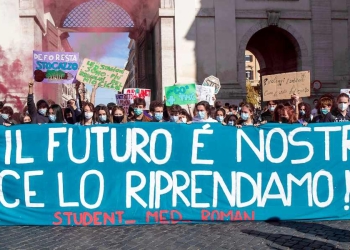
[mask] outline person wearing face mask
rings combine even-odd
[[[151,120],[152,119],[145,115],[144,114],[144,110],[146,106],[146,103],[144,99],[140,98],[135,98],[134,101],[133,108],[134,106],[133,115],[134,116],[129,117],[129,121],[132,122],[150,122]]]
[[[267,102],[267,109],[268,107],[267,111],[263,112],[261,115],[261,119],[259,119],[263,122],[262,123],[272,122],[273,120],[273,116],[275,109],[277,106],[277,102],[273,100]]]
[[[201,101],[195,105],[195,111],[196,115],[193,120],[193,122],[201,122],[208,123],[206,122],[213,123],[217,122],[218,121],[210,117],[211,111],[209,103],[205,101]]]
[[[314,117],[318,115],[319,114],[318,111],[318,104],[319,100],[318,99],[314,99],[313,103],[314,107],[311,111],[311,115]]]
[[[96,124],[106,124],[110,122],[110,113],[107,106],[103,105],[98,105],[95,109],[95,118]]]
[[[298,104],[299,113],[298,120],[299,123],[304,125],[305,126],[312,121],[313,117],[311,113],[311,108],[309,104],[307,103],[302,102]]]
[[[350,113],[348,112],[349,102],[349,97],[347,94],[343,93],[341,93],[337,98],[337,106],[332,113],[332,114],[334,118],[333,122],[345,122],[350,121]],[[327,117],[326,122],[328,118],[329,120],[329,117]]]
[[[92,125],[95,124],[94,111],[94,105],[91,103],[85,103],[82,107],[82,116],[80,124],[84,126],[88,125]]]
[[[0,121],[0,125],[7,126],[11,126],[17,124],[17,122],[16,121],[12,119],[13,113],[14,113],[12,108],[8,106],[3,106],[3,108],[1,110]]]
[[[164,122],[164,106],[162,102],[157,101],[153,101],[152,103],[151,101],[150,109],[152,117],[152,122]]]
[[[239,118],[238,119],[237,115],[227,115],[224,120],[224,121],[223,125],[228,126],[232,126],[232,127],[236,126],[237,122]]]
[[[27,114],[23,115],[22,115],[20,120],[21,124],[31,124],[31,117]]]
[[[64,123],[63,113],[61,107],[59,105],[55,104],[51,105],[48,111],[49,124],[50,123]]]
[[[182,109],[180,105],[175,104],[173,105],[169,108],[170,120],[168,121],[173,122],[178,122],[179,120],[179,116],[181,109]]]
[[[241,108],[241,115],[237,122],[236,126],[237,128],[241,128],[244,126],[256,126],[260,125],[259,122],[254,119],[254,113],[255,109],[253,105],[250,103],[245,103]]]
[[[34,85],[34,81],[30,81],[28,85],[29,87],[28,95],[27,99],[28,111],[32,119],[32,123],[37,124],[49,123],[49,120],[47,116],[48,107],[49,107],[46,101],[44,100],[39,100],[35,106],[34,102],[33,89]]]
[[[224,124],[224,121],[226,114],[225,110],[222,108],[220,108],[216,110],[216,114],[215,115],[216,119],[219,123]]]
[[[126,117],[124,108],[120,106],[114,106],[111,111],[110,122],[110,123],[114,123],[119,124],[125,123],[127,122],[127,118]]]
[[[335,117],[332,115],[331,110],[333,106],[333,99],[332,97],[328,95],[324,95],[319,99],[318,106],[318,115],[313,118],[312,122],[314,123],[333,122],[335,121]]]
[[[238,106],[236,105],[230,105],[229,108],[229,113],[228,111],[227,115],[236,115],[237,117],[238,113]]]
[[[181,109],[179,112],[179,116],[178,116],[179,118],[177,122],[177,123],[184,124],[191,124],[192,122],[192,118],[190,114],[188,113],[186,109]]]

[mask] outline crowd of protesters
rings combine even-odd
[[[262,111],[258,110],[250,103],[243,102],[238,105],[223,104],[219,101],[215,101],[214,106],[210,106],[208,102],[204,101],[198,102],[192,110],[189,105],[186,110],[179,105],[166,106],[164,101],[152,101],[149,106],[149,110],[145,110],[146,106],[145,100],[140,98],[135,98],[133,103],[126,112],[124,108],[113,103],[106,105],[94,105],[97,87],[93,88],[90,102],[81,101],[82,97],[79,93],[79,83],[76,85],[77,95],[76,99],[72,99],[67,102],[67,107],[63,108],[59,105],[51,101],[39,100],[35,105],[33,91],[34,82],[30,82],[28,94],[27,105],[24,109],[19,119],[14,119],[13,115],[14,113],[12,108],[0,102],[0,125],[9,126],[17,124],[33,124],[62,123],[80,125],[86,125],[116,123],[139,122],[171,122],[188,124],[202,122],[209,123],[220,123],[227,126],[235,126],[238,128],[245,126],[258,126],[268,123],[274,123],[301,124],[305,126],[310,123],[329,122],[339,122],[350,121],[349,102],[349,96],[343,92],[335,98],[331,95],[324,95],[313,102],[313,108],[296,95],[292,95],[290,100],[282,101],[268,101],[266,106]]]

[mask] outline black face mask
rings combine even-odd
[[[113,116],[113,122],[116,123],[121,123],[124,118],[124,116]]]
[[[289,123],[289,121],[286,117],[282,117],[282,120],[281,118],[282,123]]]
[[[23,124],[31,124],[31,122],[23,122]]]
[[[74,121],[72,117],[68,118],[66,118],[67,123],[70,124],[74,124]]]

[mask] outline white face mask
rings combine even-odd
[[[187,118],[183,117],[181,120],[183,123],[187,123]]]
[[[338,106],[338,107],[341,111],[345,111],[348,107],[348,104],[343,103],[339,103]]]
[[[92,118],[93,116],[93,112],[86,112],[85,114],[85,118],[88,120]]]

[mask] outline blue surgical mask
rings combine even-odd
[[[161,121],[163,118],[163,113],[155,113],[155,115],[154,116],[157,121]]]
[[[134,112],[136,116],[138,116],[142,114],[143,112],[143,110],[139,108],[134,108]]]
[[[217,116],[216,119],[218,122],[222,122],[224,118],[223,116]]]
[[[234,126],[234,121],[228,121],[228,125],[230,126]]]
[[[230,115],[233,115],[233,112],[229,112],[226,114]]]
[[[49,117],[48,117],[51,122],[55,122],[56,120],[56,115],[51,115],[53,114],[49,115]]]
[[[8,114],[1,114],[2,118],[6,120],[10,117],[9,116]]]
[[[246,121],[247,119],[248,121],[249,116],[250,115],[246,113],[242,113],[241,116],[242,119]]]
[[[107,118],[107,116],[105,115],[100,115],[99,118],[101,122],[106,122]]]
[[[300,110],[300,115],[304,116],[305,114],[305,110]]]
[[[171,116],[170,119],[171,122],[177,122],[179,118],[178,116]]]
[[[42,115],[46,115],[47,111],[47,109],[46,108],[42,108],[37,111]]]
[[[198,116],[201,120],[205,118],[205,112],[203,111],[198,111]]]
[[[270,106],[269,109],[271,112],[274,112],[275,108],[274,106]]]
[[[325,115],[329,113],[328,109],[321,109],[321,112]]]
[[[187,119],[188,118],[184,117],[181,119],[182,123],[187,123]]]

